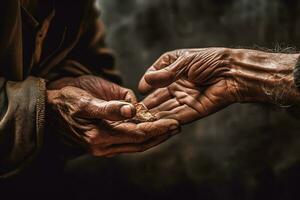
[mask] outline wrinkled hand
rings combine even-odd
[[[213,48],[195,49],[178,50],[166,53],[159,58],[148,70],[141,80],[139,86],[139,90],[143,93],[149,93],[155,91],[144,99],[144,104],[155,113],[160,118],[173,118],[183,123],[188,123],[211,114],[235,102],[264,102],[273,103],[281,105],[290,105],[299,100],[299,93],[294,84],[293,77],[293,70],[299,56],[298,54],[267,53],[260,51],[241,49]]]
[[[177,121],[168,119],[163,119],[153,122],[149,122],[137,124],[125,121],[135,116],[136,111],[133,105],[137,101],[132,91],[98,77],[92,76],[83,76],[78,78],[66,78],[49,84],[47,93],[48,99],[48,103],[53,111],[58,114],[60,123],[67,138],[74,143],[82,145],[93,155],[98,156],[110,156],[122,153],[141,152],[159,144],[173,135],[178,133],[179,125]]]

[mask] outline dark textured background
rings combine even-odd
[[[0,199],[78,199],[85,200],[94,199],[151,200],[158,199],[167,200],[171,199],[212,200],[281,200],[300,199],[300,122],[291,116],[285,110],[270,105],[252,104],[240,105],[236,104],[184,128],[181,134],[161,145],[144,153],[118,156],[111,158],[94,158],[90,156],[83,156],[68,162],[63,174],[56,158],[42,156],[42,162],[31,168],[25,173],[0,185]],[[292,47],[300,48],[300,1],[293,0],[129,0],[100,0],[99,4],[107,29],[107,42],[115,52],[118,66],[122,73],[126,86],[136,90],[139,79],[147,68],[165,51],[181,48],[198,48],[212,46],[239,47],[263,47],[267,48]]]
[[[143,200],[164,199],[239,200],[269,199],[278,200],[300,199],[300,123],[284,110],[269,105],[245,104],[231,106],[220,112],[184,128],[181,134],[158,147],[144,153],[132,155],[125,155],[112,158],[93,158],[87,155],[71,161],[66,165],[65,174],[53,175],[61,170],[55,168],[56,162],[49,159],[45,166],[37,168],[41,174],[38,178],[31,175],[21,177],[23,181],[8,184],[8,189],[1,187],[0,199],[13,199],[12,195],[20,195],[27,200],[26,193],[32,192],[31,198],[46,199],[50,196],[54,199],[118,199]],[[258,47],[274,48],[290,46],[300,47],[299,21],[300,17],[300,3],[296,0],[157,0],[101,0],[99,3],[107,29],[108,43],[115,52],[118,66],[122,73],[126,86],[135,89],[143,72],[164,52],[179,48],[198,48],[211,46],[242,47]],[[2,196],[5,190],[10,196]],[[47,195],[37,193],[47,191]]]
[[[298,193],[300,181],[300,122],[289,116],[284,109],[278,109],[269,105],[247,104],[249,105],[234,105],[214,115],[188,126],[183,130],[182,134],[154,149],[141,154],[133,155],[126,155],[110,159],[99,159],[84,157],[70,162],[67,170],[72,175],[75,185],[81,184],[85,185],[77,195],[94,197],[100,199],[102,188],[109,197],[123,197],[127,199],[208,199],[212,200],[255,199],[300,199]],[[116,53],[117,65],[122,72],[126,86],[136,90],[138,81],[145,70],[164,52],[179,48],[197,48],[210,46],[245,47],[252,47],[259,46],[269,48],[276,48],[280,46],[288,46],[299,47],[300,43],[299,30],[299,19],[300,3],[295,0],[274,0],[270,1],[262,0],[101,0],[100,5],[107,28],[108,43]]]

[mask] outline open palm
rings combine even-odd
[[[159,118],[170,118],[178,120],[182,124],[189,123],[206,116],[212,114],[217,111],[229,105],[230,103],[230,98],[227,97],[227,93],[223,92],[228,88],[226,80],[222,80],[209,87],[205,88],[201,88],[185,79],[180,79],[174,83],[169,86],[162,88],[158,89],[145,98],[142,102]]]

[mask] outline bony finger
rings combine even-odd
[[[95,140],[96,143],[90,147],[90,153],[95,156],[106,156],[115,155],[123,153],[143,152],[144,151],[159,144],[180,132],[180,128],[179,124],[176,120],[170,119],[165,119],[159,120],[156,123],[154,122],[140,124],[139,126],[134,124],[128,124],[125,126],[120,125],[114,132],[118,132],[122,131],[123,133],[122,135],[118,135],[118,142],[116,142],[112,145],[94,145],[98,144],[98,140]],[[143,137],[135,137],[139,135]],[[129,129],[131,130],[125,130],[125,128]],[[128,131],[128,133],[125,132]]]
[[[156,89],[156,88],[148,84],[145,79],[145,75],[150,72],[152,71],[156,71],[157,69],[153,66],[151,66],[151,67],[147,69],[147,70],[141,79],[138,86],[138,89],[141,94],[145,94],[144,95],[149,93]]]
[[[171,99],[170,99],[160,103],[160,104],[155,107],[152,107],[150,111],[151,113],[155,115],[160,112],[169,111],[175,108],[180,106],[180,103],[176,100],[178,99],[173,98]],[[158,119],[160,119],[159,117]]]
[[[154,138],[159,137],[162,135],[172,135],[176,134],[181,131],[180,130],[180,126],[178,122],[176,120],[172,119],[163,119],[153,122],[147,122],[138,124],[132,123],[121,123],[115,126],[112,131],[116,134],[119,139],[119,141],[114,143],[116,144],[120,144],[124,143],[131,144],[129,143],[136,144],[140,144]]]
[[[154,71],[150,72],[146,74],[145,74],[144,78],[146,83],[154,88],[160,88],[165,87],[169,85],[175,81],[176,74],[172,71],[168,71],[167,69],[161,69],[163,70]]]
[[[173,96],[170,92],[168,88],[161,88],[154,91],[154,92],[150,94],[142,100],[142,103],[149,109],[151,109],[173,98]]]
[[[140,144],[126,144],[114,145],[106,148],[96,147],[92,149],[91,149],[90,153],[95,156],[103,156],[108,157],[118,155],[118,154],[131,153],[143,152],[151,148],[160,144],[165,141],[171,137],[171,135],[163,135],[156,138],[152,139]]]
[[[147,135],[147,138],[157,137],[158,136],[166,134],[172,134],[172,133],[180,131],[180,125],[177,120],[171,119],[161,119],[154,122],[149,122],[138,124],[138,127],[136,127]]]
[[[149,94],[151,92],[156,89],[156,88],[151,85],[148,84],[145,79],[145,76],[143,76],[139,83],[138,89],[141,94],[146,95],[144,94]]]
[[[127,91],[124,100],[125,98],[125,101],[129,102],[134,104],[137,103],[137,98],[135,94],[132,90],[128,89]]]
[[[181,57],[176,60],[176,61],[172,63],[168,66],[159,70],[151,70],[147,72],[144,76],[144,80],[145,80],[147,84],[155,88],[160,88],[165,87],[171,84],[175,81],[182,77],[186,72],[187,67],[186,65],[186,61],[185,57]]]
[[[90,118],[103,119],[114,121],[118,121],[122,120],[129,119],[135,116],[136,112],[136,111],[135,107],[131,104],[126,102],[118,101],[104,101],[97,99],[92,99],[86,107],[85,105],[85,111],[88,117]]]

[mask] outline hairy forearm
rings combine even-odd
[[[229,75],[234,78],[239,88],[239,93],[241,102],[247,102],[256,101],[269,102],[283,106],[288,106],[300,102],[300,94],[295,84],[294,71],[300,54],[270,53],[261,51],[242,49],[231,49],[227,59],[229,63]]]

